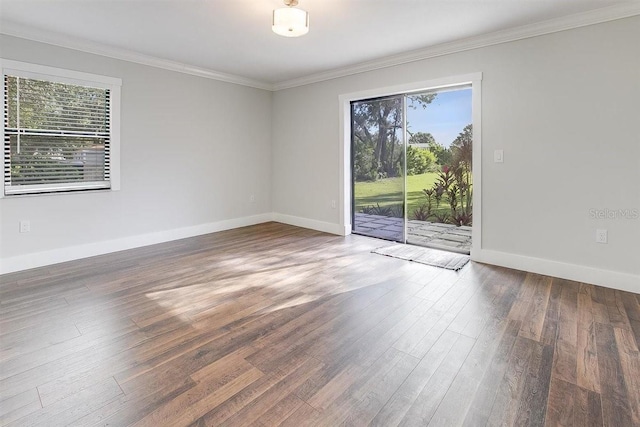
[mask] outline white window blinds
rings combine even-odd
[[[4,195],[44,193],[111,188],[112,127],[111,122],[111,92],[109,88],[60,82],[53,79],[25,77],[4,72]]]

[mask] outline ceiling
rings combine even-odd
[[[458,40],[598,9],[639,3],[635,0],[383,0],[299,0],[299,7],[310,13],[310,32],[301,38],[285,38],[272,33],[270,23],[272,10],[283,5],[280,0],[0,0],[0,32],[17,35],[38,33],[38,39],[75,40],[110,49],[131,52],[217,72],[238,76],[271,85],[418,49],[426,48]]]

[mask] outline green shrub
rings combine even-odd
[[[404,216],[404,204],[398,204],[383,206],[381,206],[378,202],[375,206],[371,205],[361,208],[361,212],[365,214],[383,216],[388,217],[403,218]]]
[[[429,149],[413,147],[409,145],[406,151],[407,175],[415,175],[422,174],[430,170],[436,163],[436,157]]]

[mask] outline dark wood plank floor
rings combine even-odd
[[[358,236],[343,238],[274,223],[269,223],[8,275],[0,276],[0,419],[2,425],[151,426],[299,426],[303,425],[450,426],[515,425],[640,426],[640,295],[474,263],[457,273],[369,253],[386,242]]]

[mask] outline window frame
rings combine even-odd
[[[49,81],[58,83],[93,87],[103,89],[108,89],[110,93],[110,153],[108,169],[110,186],[106,188],[90,189],[75,189],[76,185],[71,182],[67,183],[66,189],[45,190],[38,192],[30,192],[6,194],[4,178],[5,165],[8,160],[4,157],[5,114],[3,101],[2,126],[2,161],[1,168],[3,176],[2,190],[0,194],[0,198],[10,198],[28,196],[80,193],[87,191],[116,191],[120,189],[120,109],[122,80],[117,78],[41,65],[0,58],[0,66],[2,73],[2,100],[6,97],[4,80],[6,75]]]

